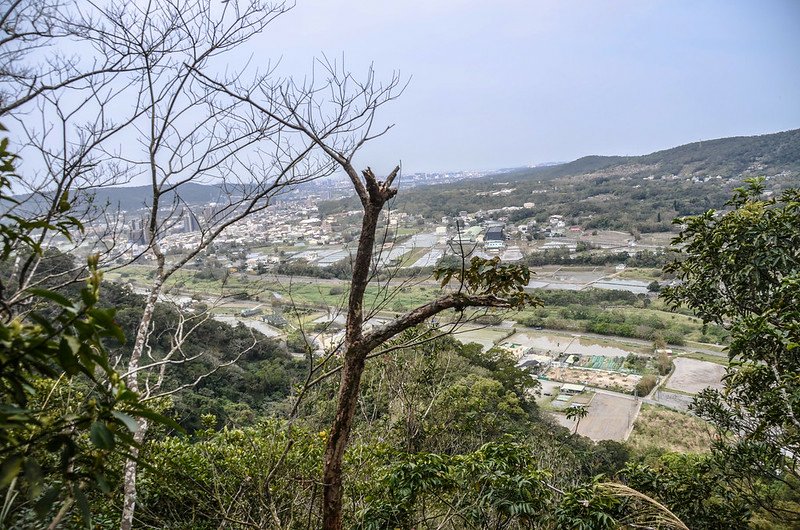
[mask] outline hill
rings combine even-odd
[[[732,137],[695,142],[641,156],[588,156],[560,165],[519,171],[512,175],[521,178],[551,179],[559,177],[601,173],[636,176],[647,176],[654,173],[688,176],[753,176],[784,171],[800,171],[800,129],[764,135]]]
[[[409,212],[418,213],[430,219],[456,215],[461,211],[484,213],[486,217],[503,218],[510,222],[542,221],[552,214],[563,214],[570,222],[588,228],[649,231],[667,231],[671,229],[670,220],[676,216],[696,214],[711,208],[722,208],[733,187],[739,186],[745,177],[767,176],[769,189],[780,190],[800,177],[800,129],[766,135],[726,138],[692,143],[640,156],[587,156],[568,163],[545,167],[523,168],[455,184],[401,190],[395,208]],[[351,209],[355,206],[354,198],[320,204],[322,215]],[[535,209],[498,212],[502,208],[521,206],[527,203],[535,203]]]
[[[561,212],[596,227],[628,229],[647,220],[639,215],[633,223],[625,211],[616,220],[603,217],[603,208],[595,204],[586,208],[564,207],[562,203],[585,201],[596,203],[609,202],[617,207],[611,213],[620,214],[619,207],[644,199],[649,206],[662,210],[662,219],[671,219],[670,214],[684,215],[697,213],[708,207],[721,207],[728,195],[725,190],[746,177],[763,175],[776,177],[774,185],[779,188],[786,182],[800,177],[800,129],[757,136],[735,137],[696,142],[640,156],[586,156],[567,163],[537,167],[512,169],[477,179],[443,185],[421,186],[401,191],[395,207],[433,219],[456,214],[460,211],[490,210],[532,202]],[[96,203],[107,203],[126,211],[134,211],[148,205],[150,188],[146,186],[109,187],[93,191]],[[226,200],[221,186],[189,183],[181,187],[181,200],[188,204],[204,204]],[[324,215],[357,208],[354,198],[320,203],[320,213]],[[718,177],[723,181],[711,184],[694,182]],[[175,198],[169,193],[161,201],[169,205]],[[499,189],[514,189],[506,194],[491,195]],[[518,213],[513,220],[535,217]],[[641,180],[634,184],[622,184],[629,179]],[[665,230],[670,228],[665,224],[660,227]]]

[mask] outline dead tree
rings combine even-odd
[[[353,162],[354,156],[365,143],[385,133],[388,127],[372,133],[376,109],[396,96],[399,80],[396,74],[387,85],[376,84],[371,69],[365,81],[357,82],[340,64],[323,62],[326,80],[323,86],[242,87],[203,76],[208,84],[226,92],[235,100],[247,103],[256,111],[304,135],[322,150],[347,175],[362,206],[361,230],[355,255],[352,261],[352,278],[346,308],[346,321],[344,342],[339,350],[341,359],[337,412],[328,434],[323,466],[323,528],[330,530],[342,528],[343,473],[342,464],[357,406],[361,379],[367,360],[384,342],[444,311],[452,310],[462,312],[470,307],[514,309],[536,304],[537,300],[523,291],[529,280],[529,272],[525,266],[503,266],[496,260],[473,259],[470,265],[439,273],[443,286],[456,279],[457,288],[370,331],[365,331],[365,293],[374,271],[378,225],[384,206],[398,193],[394,183],[400,171],[399,165],[381,181],[369,167],[359,174]],[[338,127],[348,123],[347,132],[358,131],[357,137],[342,141]],[[276,90],[288,104],[276,109],[272,104]],[[324,108],[338,109],[333,121]],[[260,100],[255,94],[266,96]]]
[[[149,256],[156,264],[130,354],[118,363],[128,387],[146,399],[174,391],[163,388],[164,370],[191,360],[181,354],[181,343],[203,319],[179,319],[171,348],[160,356],[151,356],[154,309],[171,277],[231,226],[270,205],[271,198],[284,189],[329,174],[335,165],[313,141],[239,102],[220,98],[220,91],[199,80],[202,72],[228,72],[235,80],[244,75],[249,65],[230,66],[237,61],[229,53],[263,31],[272,20],[289,10],[285,3],[268,1],[162,0],[155,2],[78,2],[55,0],[13,1],[3,9],[0,22],[7,35],[0,43],[0,117],[13,122],[11,132],[25,140],[21,154],[28,165],[26,173],[32,175],[27,203],[18,207],[40,208],[43,219],[56,222],[66,202],[89,202],[92,188],[116,184],[147,182],[150,196],[142,205],[146,244],[133,249],[120,236],[118,211],[103,208],[82,214],[84,225],[95,229],[89,236],[96,249],[103,250],[105,270],[118,266],[115,258]],[[215,185],[218,191],[217,206],[208,216],[196,216],[201,226],[194,245],[177,258],[169,258],[162,245],[179,212],[187,206],[183,191],[192,183]],[[136,499],[136,458],[125,462],[122,528],[132,528]],[[17,266],[18,296],[11,301],[23,304],[40,258],[29,255]],[[134,440],[143,442],[149,425],[141,419]],[[262,65],[261,80],[273,74],[270,65]],[[39,235],[43,243],[52,235],[43,230]],[[65,275],[65,283],[81,274],[78,268],[73,276]],[[341,131],[350,125],[343,123],[334,128]]]

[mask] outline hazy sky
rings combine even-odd
[[[516,0],[297,0],[296,8],[276,21],[259,41],[257,57],[282,57],[282,69],[293,72],[308,70],[310,59],[323,53],[346,58],[349,68],[358,74],[373,62],[378,75],[388,78],[394,69],[412,80],[401,98],[383,109],[381,119],[396,124],[391,133],[366,148],[358,163],[384,169],[402,159],[406,171],[499,168],[573,159],[588,154],[641,154],[702,139],[773,132],[800,127],[800,0],[770,1],[613,1],[599,2]]]

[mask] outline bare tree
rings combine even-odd
[[[323,527],[328,530],[342,529],[342,509],[343,487],[342,461],[349,438],[358,402],[360,384],[366,361],[380,346],[397,335],[444,311],[453,310],[460,312],[472,307],[518,308],[538,302],[522,290],[530,278],[526,266],[501,266],[498,260],[473,259],[469,267],[440,272],[443,286],[453,279],[457,279],[457,288],[386,323],[367,331],[365,327],[365,293],[370,280],[374,277],[376,244],[379,221],[385,206],[398,193],[394,183],[400,171],[399,165],[381,181],[369,167],[360,173],[352,160],[364,143],[385,133],[388,128],[371,133],[376,109],[396,96],[394,90],[400,87],[396,74],[387,85],[376,84],[371,69],[365,82],[358,82],[342,67],[325,61],[326,80],[321,87],[311,85],[280,87],[278,91],[282,100],[290,103],[278,109],[273,105],[275,89],[262,86],[257,90],[220,82],[203,75],[209,85],[225,91],[235,100],[247,103],[267,117],[303,134],[328,155],[348,177],[362,206],[361,230],[352,264],[352,276],[346,310],[345,336],[341,351],[340,382],[336,415],[329,431],[324,457],[323,486]],[[337,128],[344,125],[346,131],[359,130],[356,141],[341,142]],[[331,107],[338,110],[335,120],[329,119]]]
[[[339,64],[324,59],[310,77],[303,80],[277,79],[269,66],[252,82],[246,81],[241,70],[227,69],[226,55],[260,32],[287,8],[259,1],[215,3],[210,0],[168,0],[123,4],[88,2],[78,8],[53,0],[40,0],[27,12],[25,2],[12,2],[1,21],[8,24],[14,47],[6,47],[2,113],[12,113],[43,162],[39,191],[55,215],[74,188],[144,179],[151,191],[144,218],[145,246],[126,250],[154,259],[155,273],[126,366],[126,381],[130,389],[154,396],[162,391],[163,371],[180,353],[180,340],[162,359],[148,359],[154,308],[170,278],[233,224],[267,207],[270,198],[287,186],[302,183],[339,169],[349,177],[363,210],[346,311],[345,335],[341,349],[340,386],[336,417],[330,430],[324,461],[323,516],[324,528],[342,528],[342,459],[350,434],[365,362],[384,342],[442,312],[477,307],[517,308],[536,302],[521,289],[528,279],[527,268],[501,266],[497,261],[475,260],[468,266],[442,273],[443,285],[456,278],[458,286],[434,300],[369,331],[364,327],[371,310],[364,305],[367,286],[376,274],[375,252],[379,221],[386,205],[395,195],[399,166],[381,181],[369,168],[360,173],[352,160],[364,144],[386,133],[389,127],[374,129],[376,111],[403,91],[397,74],[384,85],[376,82],[371,68],[364,81],[358,81]],[[181,192],[190,183],[219,183],[219,207],[205,219],[196,242],[177,259],[169,260],[162,244],[185,202]],[[60,54],[46,55],[37,70],[14,70],[21,57],[32,57],[62,37],[96,53],[98,60],[83,61]],[[122,529],[131,529],[136,501],[136,460],[131,458],[125,465]],[[38,127],[23,113],[27,109],[44,117]],[[140,421],[136,442],[144,440],[148,425]],[[192,329],[191,323],[181,322],[181,338]],[[119,230],[109,223],[107,230],[116,235]]]
[[[268,207],[272,198],[283,189],[329,174],[335,165],[314,140],[241,102],[220,97],[221,92],[200,77],[203,72],[226,72],[235,82],[249,66],[231,54],[288,9],[284,3],[263,1],[168,0],[126,3],[91,1],[32,0],[8,2],[0,16],[7,37],[0,44],[0,115],[14,122],[13,131],[26,141],[22,153],[31,175],[27,197],[17,208],[40,211],[49,224],[55,224],[69,202],[89,204],[79,216],[87,230],[73,238],[73,248],[81,245],[102,250],[106,269],[117,267],[117,257],[128,261],[147,256],[156,266],[129,356],[120,362],[127,386],[147,400],[176,390],[163,387],[166,369],[194,360],[182,354],[181,344],[208,317],[179,318],[169,350],[155,355],[151,343],[154,311],[170,278],[218,237],[242,220]],[[146,182],[150,191],[141,214],[143,245],[129,245],[122,233],[123,216],[112,208],[91,204],[91,190],[114,184]],[[206,216],[194,215],[200,229],[193,242],[175,259],[167,257],[165,242],[187,205],[183,190],[196,183],[217,186],[216,206]],[[137,449],[125,465],[122,528],[131,528],[136,502]],[[9,301],[23,305],[41,256],[22,256],[14,270],[19,290]],[[330,133],[346,141],[360,125],[332,116]],[[283,98],[281,93],[292,81],[280,80],[271,84],[274,107],[298,105]],[[148,432],[148,422],[140,420],[134,439],[140,445]],[[267,63],[258,77],[262,84],[273,77],[272,67]],[[63,276],[64,283],[77,279],[83,271],[78,267]],[[43,229],[37,236],[43,243],[54,236]]]

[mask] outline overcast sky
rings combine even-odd
[[[297,0],[296,8],[276,21],[258,43],[258,57],[281,57],[284,71],[298,73],[309,69],[310,59],[323,53],[346,58],[349,68],[358,74],[373,62],[378,75],[388,78],[395,69],[411,81],[401,98],[382,110],[381,118],[396,125],[389,135],[371,144],[358,163],[386,169],[402,159],[405,171],[488,169],[569,160],[588,154],[641,154],[703,139],[774,132],[800,127],[800,0],[718,1],[617,1],[593,2],[522,0]]]

